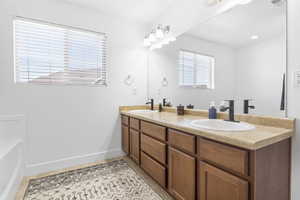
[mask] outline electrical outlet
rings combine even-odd
[[[132,90],[132,94],[135,95],[137,95],[137,88],[135,86]]]
[[[295,71],[294,74],[294,87],[300,87],[300,71]]]
[[[157,95],[161,95],[161,89],[158,89],[157,91]]]

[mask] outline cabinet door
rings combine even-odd
[[[199,190],[200,194],[199,196],[199,200],[248,200],[248,182],[243,180],[228,173],[203,162],[200,162],[199,167]]]
[[[140,158],[140,134],[139,132],[132,129],[130,129],[130,156],[135,162],[139,164]]]
[[[129,154],[129,149],[130,151],[129,147],[130,143],[129,138],[129,128],[126,126],[122,125],[122,147],[123,151],[127,154]]]
[[[195,200],[196,180],[196,159],[180,151],[170,147],[168,153],[169,151],[169,169],[168,174],[169,180],[168,189],[171,194],[178,200]]]

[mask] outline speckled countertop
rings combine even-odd
[[[288,138],[292,137],[294,133],[294,129],[282,128],[278,127],[253,124],[256,128],[254,130],[246,131],[233,132],[223,131],[214,131],[206,129],[201,129],[190,125],[191,121],[199,119],[206,119],[206,117],[199,115],[191,114],[180,116],[173,112],[164,112],[142,113],[132,113],[126,109],[124,110],[120,109],[120,113],[124,115],[140,119],[146,121],[151,122],[175,129],[207,138],[217,141],[233,145],[239,147],[251,150],[256,150],[261,148],[278,142]],[[294,121],[287,120],[286,123],[290,123]]]

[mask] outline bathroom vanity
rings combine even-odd
[[[214,131],[195,127],[191,125],[192,121],[206,118],[207,113],[203,111],[186,111],[186,115],[178,116],[172,108],[165,108],[163,112],[132,112],[131,109],[141,109],[141,107],[121,107],[122,135],[122,146],[125,153],[151,177],[176,199],[182,200],[290,200],[291,139],[294,131],[294,120],[269,118],[240,115],[235,116],[239,120],[249,122],[255,126],[255,130],[241,131]],[[227,114],[219,114],[219,119],[224,119]]]

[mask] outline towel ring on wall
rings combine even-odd
[[[134,77],[133,79],[132,75],[128,75],[125,79],[124,81],[125,85],[130,86],[134,83]]]
[[[163,87],[167,87],[168,85],[168,81],[166,77],[164,77],[162,81],[162,85]]]

